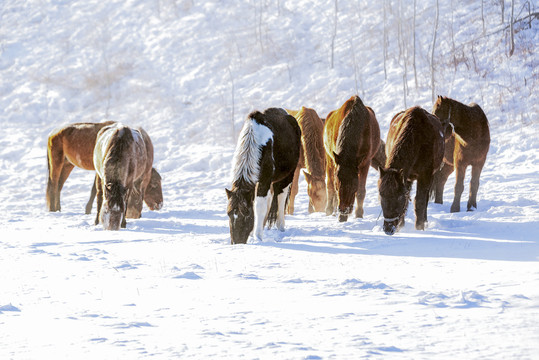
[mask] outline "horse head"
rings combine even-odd
[[[125,219],[126,204],[127,196],[127,188],[119,182],[109,182],[103,185],[103,201],[101,209],[101,221],[105,230],[119,230],[122,223]]]
[[[144,201],[149,208],[153,211],[162,209],[163,203],[163,199],[161,177],[159,173],[153,168],[152,168],[150,181],[147,187],[144,196]]]
[[[248,191],[244,191],[237,189],[230,190],[226,189],[228,201],[227,214],[229,218],[231,241],[232,244],[247,243],[247,240],[254,227],[254,214],[252,194]]]
[[[326,207],[327,197],[325,179],[324,177],[315,176],[304,170],[303,172],[307,183],[307,190],[309,198],[309,213],[316,212],[324,212]]]
[[[451,115],[452,111],[451,106],[450,99],[443,97],[439,95],[433,107],[432,115],[433,114],[438,117],[442,125],[443,131],[443,136],[446,142],[449,140],[454,131],[454,122],[451,121]]]
[[[409,196],[406,184],[406,180],[403,174],[403,169],[399,170],[390,168],[388,169],[380,168],[380,178],[378,182],[380,200],[384,217],[383,231],[388,235],[392,235],[396,232],[399,231],[402,226],[409,200]]]
[[[336,173],[335,180],[335,186],[338,196],[338,203],[339,221],[344,222],[348,220],[348,215],[352,212],[353,206],[359,183],[358,176],[358,169],[359,159],[354,158],[354,161],[346,161],[344,155],[333,153],[336,165],[335,172]]]

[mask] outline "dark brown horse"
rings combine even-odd
[[[476,200],[479,184],[479,180],[486,158],[489,149],[490,139],[489,123],[485,114],[479,105],[473,103],[468,106],[447,97],[438,96],[432,112],[441,119],[450,122],[454,128],[452,136],[446,139],[444,159],[444,165],[436,174],[434,185],[432,191],[436,203],[442,204],[444,186],[449,175],[455,170],[456,182],[454,191],[455,195],[450,211],[459,213],[461,196],[464,188],[464,180],[466,169],[470,164],[472,168],[467,211],[478,208]]]
[[[97,193],[97,213],[95,224],[102,223],[105,230],[118,230],[126,227],[127,200],[132,196],[136,212],[141,210],[145,190],[150,181],[153,161],[153,148],[144,141],[144,135],[140,130],[136,130],[122,124],[116,123],[102,128],[98,133],[93,157],[94,165],[97,175],[96,187]]]
[[[254,228],[254,239],[262,240],[264,222],[268,221],[270,228],[275,222],[279,230],[284,231],[284,213],[290,187],[299,158],[301,143],[301,131],[294,117],[290,116],[284,109],[269,108],[262,113],[258,111],[251,112],[245,121],[239,137],[233,161],[233,175],[232,188],[226,191],[228,199],[227,213],[229,217],[231,244],[246,243],[249,236]],[[274,193],[271,197],[270,190]]]
[[[48,139],[48,147],[47,152],[49,176],[48,177],[46,198],[49,211],[60,211],[60,193],[63,186],[69,175],[75,166],[87,170],[95,170],[93,162],[93,155],[97,134],[103,127],[116,123],[111,121],[101,123],[76,123],[65,126],[52,132]],[[161,178],[155,169],[152,173],[152,178],[145,192],[144,200],[151,210],[159,210],[162,206],[163,200],[161,184]],[[94,183],[91,198],[86,207],[86,214],[90,214],[95,192],[95,180]],[[144,139],[151,144],[149,136],[144,132]],[[128,218],[132,212],[128,211]]]
[[[363,204],[365,196],[365,186],[369,167],[373,158],[379,149],[380,139],[380,129],[373,110],[365,106],[358,96],[353,96],[337,110],[332,112],[327,116],[324,129],[324,143],[326,154],[326,169],[327,199],[326,214],[331,216],[337,208],[339,215],[339,221],[346,221],[353,208],[354,196],[357,201],[355,217],[363,218]]]
[[[307,185],[307,190],[309,198],[309,202],[308,209],[309,213],[325,211],[327,197],[325,179],[325,154],[323,140],[323,133],[324,123],[313,109],[303,107],[298,111],[287,110],[289,114],[295,117],[301,129],[301,147],[300,155],[297,167],[295,171],[290,193],[290,197],[288,202],[287,213],[294,214],[294,201],[298,191],[298,186],[300,170],[305,169],[304,174]]]
[[[383,230],[386,234],[392,235],[404,225],[406,212],[410,196],[410,192],[413,181],[417,180],[417,187],[414,205],[416,219],[415,228],[419,230],[424,230],[427,219],[427,209],[429,194],[435,171],[439,169],[442,162],[444,150],[444,137],[443,126],[438,118],[419,107],[413,107],[403,112],[398,113],[391,121],[386,143],[386,150],[387,160],[384,168],[380,168],[380,178],[378,182],[379,191],[384,220]]]

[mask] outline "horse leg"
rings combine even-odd
[[[74,167],[75,166],[65,160],[64,163],[60,173],[60,176],[58,180],[57,195],[56,199],[57,201],[57,208],[60,209],[60,194],[64,184]]]
[[[300,168],[298,165],[295,170],[290,192],[287,209],[287,214],[293,215],[294,211],[294,204],[295,198],[298,192],[299,187],[298,183],[299,183]],[[309,202],[309,208],[310,210],[312,206]]]
[[[429,195],[430,188],[432,183],[432,178],[428,179],[418,178],[417,185],[416,197],[414,199],[414,210],[416,218],[415,226],[416,230],[425,230],[425,222],[427,222],[427,210]]]
[[[49,139],[47,157],[49,174],[48,178],[46,196],[48,210],[52,212],[56,211],[60,211],[59,188],[59,181],[64,163],[64,157],[62,145],[57,138]]]
[[[102,180],[97,174],[95,179],[96,187],[96,195],[97,201],[96,208],[97,212],[96,217],[94,224],[97,225],[100,223],[100,217],[101,209],[103,201],[103,197]]]
[[[439,204],[443,204],[443,192],[445,184],[449,176],[454,170],[453,166],[446,163],[445,162],[441,169],[435,173],[434,181],[432,186],[435,194],[435,203]]]
[[[89,199],[85,208],[85,214],[90,214],[93,204],[94,200],[96,196],[96,188],[97,174],[95,178],[94,177],[94,182],[92,187],[91,188],[90,198]]]
[[[255,196],[254,205],[255,214],[254,215],[254,227],[253,231],[255,240],[262,241],[263,235],[263,230],[267,212],[268,214],[268,209],[271,204],[271,200],[272,196],[270,190],[271,183],[270,185],[268,180],[268,184],[259,182],[257,188]]]
[[[464,189],[464,180],[466,169],[466,165],[462,164],[462,162],[455,162],[455,169],[456,177],[455,192],[454,199],[451,207],[449,212],[460,212],[460,202],[462,193]]]
[[[472,164],[469,199],[467,205],[467,211],[471,211],[473,208],[477,209],[477,205],[476,200],[479,184],[480,175],[486,159],[484,159],[478,163]]]
[[[128,211],[127,206],[128,200],[132,192],[132,189],[129,188],[126,194],[124,211],[121,223],[121,228],[126,228],[126,225],[127,209]]]
[[[328,216],[333,214],[335,210],[336,202],[336,194],[334,186],[334,166],[333,161],[330,157],[326,155],[326,188],[327,194],[326,215]]]
[[[366,181],[369,168],[370,164],[369,164],[359,169],[358,180],[358,187],[356,195],[356,200],[357,206],[356,204],[355,218],[363,218],[364,211],[363,206],[366,193]]]

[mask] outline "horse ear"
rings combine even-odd
[[[404,169],[399,169],[398,172],[398,176],[400,180],[404,183],[405,183],[404,173]]]
[[[233,193],[232,191],[226,188],[225,188],[228,200],[229,199],[230,199]]]
[[[304,175],[307,182],[310,183],[312,182],[312,173],[311,175],[308,171],[304,170],[303,171]]]
[[[333,151],[333,156],[336,163],[337,163],[341,162],[339,161],[340,159],[338,154],[334,152]]]

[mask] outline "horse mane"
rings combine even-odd
[[[351,156],[355,157],[358,149],[358,144],[354,136],[355,135],[362,132],[363,126],[368,122],[369,114],[364,104],[358,96],[354,96],[347,101],[339,111],[345,114],[340,126],[336,146],[336,152],[340,155],[346,156],[349,154],[342,154],[343,150],[347,149]]]
[[[317,177],[324,177],[325,173],[325,152],[323,142],[323,124],[314,109],[302,107],[300,111],[297,112],[297,122],[301,124],[302,134],[302,139],[304,150],[311,149],[315,151],[304,151],[305,166],[311,173],[313,175]]]
[[[417,135],[421,136],[423,131],[416,132],[415,128],[423,129],[427,125],[429,121],[425,110],[417,106],[409,109],[402,113],[401,111],[402,116],[398,122],[402,125],[400,130],[393,144],[392,151],[388,156],[386,162],[386,168],[402,168],[403,164],[407,163],[415,158],[414,154],[420,149],[416,148]],[[422,120],[420,124],[415,121],[411,121],[413,118]],[[412,141],[408,141],[410,137],[412,137]]]
[[[232,172],[233,184],[243,181],[252,186],[254,186],[258,180],[260,169],[259,161],[262,153],[262,146],[266,144],[273,137],[273,133],[266,125],[263,114],[258,111],[253,111],[247,116],[239,136],[233,159],[233,170]]]
[[[121,163],[124,157],[126,149],[130,146],[133,139],[132,133],[128,127],[124,125],[118,124],[115,128],[111,127],[108,131],[114,131],[109,142],[106,157],[102,163],[111,163],[116,165],[112,167],[107,167],[108,170],[114,169],[114,174],[108,174],[107,178],[117,179],[119,175],[119,172],[123,166]]]

